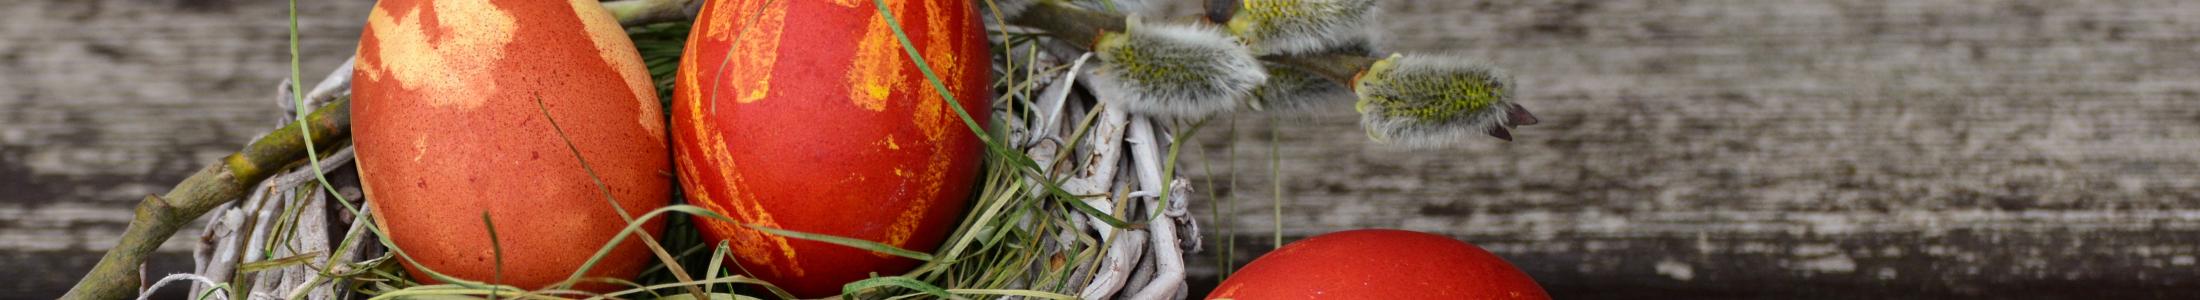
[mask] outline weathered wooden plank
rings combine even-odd
[[[2112,295],[2158,297],[2199,291],[2200,159],[2200,56],[2198,2],[2156,1],[1386,1],[1397,48],[1424,51],[1454,50],[1511,68],[1523,87],[1521,96],[1545,124],[1515,131],[1518,142],[1477,141],[1450,148],[1410,150],[1367,144],[1347,106],[1290,119],[1280,140],[1288,237],[1362,227],[1392,227],[1445,233],[1481,244],[1514,260],[1559,295],[1590,298],[1665,295],[1775,297],[1802,295],[2027,296]],[[1210,148],[1216,164],[1238,166],[1206,177],[1237,183],[1221,192],[1238,198],[1216,223],[1239,233],[1238,260],[1269,247],[1270,170],[1266,166],[1269,122],[1261,117],[1241,117],[1238,135],[1209,131],[1205,144],[1236,143],[1237,159]]]
[[[285,7],[279,2],[209,1],[56,1],[13,1],[0,14],[0,271],[0,293],[6,297],[51,298],[60,295],[112,245],[129,220],[131,206],[145,195],[160,192],[215,159],[242,146],[249,139],[274,128],[278,118],[274,92],[277,81],[289,75]],[[309,82],[340,63],[353,46],[371,1],[301,1],[304,67]],[[190,229],[162,246],[164,253],[148,270],[154,274],[189,271]]]
[[[1444,233],[1482,244],[1518,263],[1558,295],[1570,298],[1866,296],[2177,296],[2200,288],[2200,93],[2200,2],[2155,0],[2108,1],[1616,0],[1608,1],[1385,1],[1394,49],[1455,52],[1496,62],[1518,75],[1523,100],[1547,122],[1518,131],[1519,142],[1476,141],[1434,150],[1369,145],[1342,101],[1325,112],[1291,116],[1279,139],[1288,237],[1359,227],[1392,227]],[[272,84],[287,73],[280,5],[229,1],[49,1],[14,4],[0,15],[0,199],[0,272],[35,270],[30,279],[0,283],[7,295],[59,295],[119,231],[130,202],[164,187],[272,125]],[[1208,189],[1233,200],[1223,207],[1195,205],[1206,218],[1209,251],[1196,255],[1194,281],[1212,283],[1222,248],[1232,249],[1239,264],[1269,247],[1268,117],[1248,113],[1200,134],[1203,151],[1189,154],[1191,171],[1218,184]],[[350,48],[368,1],[309,1],[301,4],[308,53],[341,53]],[[315,56],[305,61],[307,75],[323,72],[343,57]],[[1162,4],[1168,12],[1190,12],[1191,0]],[[177,263],[186,244],[170,243]]]

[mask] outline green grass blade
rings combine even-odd
[[[503,272],[504,258],[499,237],[495,226],[488,211],[481,212],[481,219],[484,224],[488,234],[492,248],[493,264],[494,262],[491,283],[501,283],[501,279]],[[490,294],[490,299],[493,300],[497,298],[497,294]]]
[[[1170,206],[1172,201],[1171,192],[1174,188],[1170,186],[1176,177],[1177,162],[1184,142],[1206,125],[1212,118],[1204,118],[1194,123],[1190,128],[1176,134],[1169,145],[1163,164],[1162,177],[1162,185],[1157,201],[1159,205],[1148,218],[1152,219],[1160,217]]]
[[[1282,174],[1280,170],[1281,162],[1279,141],[1281,129],[1276,114],[1270,114],[1269,153],[1272,190],[1274,232],[1273,234],[1274,248],[1279,248],[1283,246],[1283,193]]]
[[[627,291],[614,291],[614,293],[603,293],[603,296],[595,296],[589,300],[603,300],[603,298],[620,298],[620,296],[634,296],[634,293],[642,293],[642,291],[656,291],[656,289],[673,289],[673,287],[693,287],[693,285],[757,285],[757,287],[765,287],[771,291],[774,298],[783,298],[783,300],[792,300],[792,294],[781,291],[770,282],[766,282],[745,276],[733,276],[733,278],[711,278],[711,280],[695,280],[695,282],[667,282],[667,285],[649,285],[649,287],[638,287],[638,289],[627,289]],[[680,296],[688,296],[692,299],[691,293],[674,293],[666,298],[680,298]],[[714,292],[712,298],[717,298]],[[748,296],[741,296],[741,298],[748,298]]]
[[[768,233],[787,237],[821,242],[887,254],[929,262],[934,261],[934,257],[930,254],[903,249],[877,242],[867,240],[824,234],[811,233],[767,227],[748,223],[746,227]]]
[[[861,280],[843,285],[843,298],[845,299],[869,289],[885,287],[896,287],[910,289],[929,296],[946,299],[961,299],[944,289],[928,283],[907,277],[891,276],[889,277],[877,277]]]
[[[634,222],[630,223],[603,246],[568,277],[563,283],[567,284],[580,282],[584,274],[603,259],[619,244],[629,236],[640,231],[642,226],[650,220],[671,212],[678,212],[728,222],[736,222],[730,218],[700,207],[689,205],[673,205],[654,210],[636,218]]]
[[[728,241],[721,240],[714,249],[712,256],[708,261],[707,266],[704,270],[706,273],[704,281],[714,280],[718,279],[720,274],[723,274],[722,264],[729,249],[728,245]],[[711,292],[713,285],[704,284],[702,288],[707,293]]]

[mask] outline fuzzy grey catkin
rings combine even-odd
[[[1238,102],[1268,78],[1261,64],[1244,46],[1214,27],[1195,24],[1146,24],[1134,16],[1129,19],[1125,32],[1103,34],[1093,50],[1102,63],[1088,71],[1095,95],[1102,101],[1128,112],[1167,117],[1200,117],[1233,110],[1242,105]]]
[[[1468,59],[1431,55],[1393,55],[1369,67],[1354,83],[1354,89],[1359,98],[1356,107],[1362,114],[1362,125],[1373,140],[1413,145],[1438,144],[1483,134],[1511,141],[1509,127],[1536,123],[1535,118],[1513,101],[1514,85],[1510,76],[1500,69]]]
[[[1296,55],[1372,48],[1379,11],[1373,0],[1242,0],[1226,24],[1227,29],[1261,55]]]

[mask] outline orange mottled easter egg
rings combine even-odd
[[[1530,277],[1503,259],[1477,246],[1435,234],[1389,229],[1361,229],[1320,235],[1288,244],[1258,258],[1229,276],[1206,298],[1212,300],[1313,299],[1550,299],[1549,295]]]
[[[606,197],[635,217],[667,204],[671,187],[669,151],[659,103],[638,53],[614,18],[593,0],[553,1],[450,1],[382,0],[374,8],[360,41],[352,90],[356,157],[374,218],[391,240],[416,262],[404,264],[416,280],[437,282],[422,272],[422,267],[459,278],[536,289],[563,280],[627,225]],[[629,238],[586,274],[591,277],[632,278],[648,260],[646,248],[635,238]],[[553,119],[610,192],[606,196],[553,125]],[[494,245],[481,216],[491,217],[497,234]],[[609,285],[582,285],[584,289],[602,291],[616,288]],[[658,231],[662,222],[651,222],[645,228]]]
[[[675,156],[682,186],[691,203],[724,214],[740,223],[697,219],[707,238],[729,241],[744,270],[804,298],[838,293],[842,284],[877,274],[890,275],[911,270],[919,261],[854,248],[769,234],[748,228],[744,224],[868,240],[917,251],[935,250],[964,209],[981,161],[981,143],[922,74],[870,0],[797,1],[727,0],[709,2],[695,22],[678,73],[673,119]],[[883,0],[917,50],[964,109],[983,123],[989,110],[990,60],[983,31],[970,1],[925,1]]]

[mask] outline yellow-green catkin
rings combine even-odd
[[[1488,131],[1496,127],[1509,126],[1505,122],[1514,87],[1509,76],[1501,70],[1476,62],[1463,59],[1424,55],[1394,55],[1372,65],[1353,83],[1358,99],[1356,107],[1362,114],[1362,123],[1372,138],[1383,141],[1399,140],[1410,143],[1435,142]]]
[[[1374,0],[1241,0],[1240,6],[1225,25],[1227,29],[1261,55],[1283,54],[1304,54],[1350,50],[1368,50],[1375,34],[1373,25],[1378,12]]]

